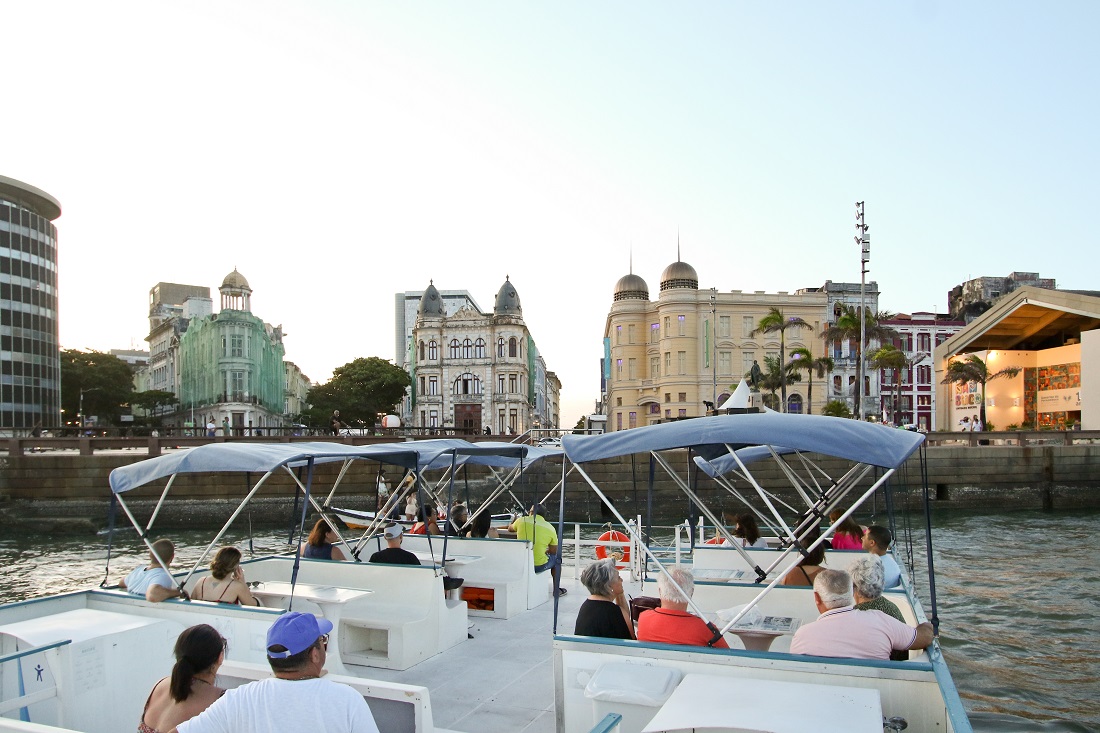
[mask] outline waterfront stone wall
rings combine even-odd
[[[952,509],[1100,508],[1100,445],[994,446],[958,446],[928,447],[924,452],[931,495],[938,507]],[[86,456],[47,452],[0,458],[0,512],[9,522],[33,516],[82,518],[93,523],[105,520],[109,500],[108,475],[113,468],[144,459],[144,455],[117,453]],[[179,476],[171,489],[171,502],[181,503],[157,522],[200,523],[226,518],[259,475],[205,474]],[[640,455],[599,462],[583,468],[624,515],[646,514],[649,457]],[[503,511],[547,496],[561,477],[561,463],[545,461],[529,470],[511,492],[494,504],[493,511]],[[285,521],[292,510],[296,484],[285,472],[272,475],[258,495],[252,510],[255,521]],[[373,510],[376,464],[358,463],[347,473],[338,492],[337,506]],[[610,515],[576,470],[567,477],[566,511],[568,519],[601,522]],[[656,472],[654,507],[663,518],[673,520],[688,516],[688,502],[681,491],[658,466]],[[897,502],[918,507],[921,482],[920,452],[899,471],[893,482]],[[777,466],[754,465],[760,484],[794,506],[804,505]],[[494,485],[483,468],[472,467],[455,482],[455,494],[464,500],[468,492],[476,504]],[[715,510],[733,513],[742,509],[740,502],[700,472],[697,491]],[[127,499],[141,518],[147,515],[166,483],[162,481],[127,493]],[[317,467],[314,486],[326,495],[339,470],[335,463]],[[821,459],[820,470],[836,476],[844,469],[844,461]],[[689,456],[683,451],[667,454],[672,465],[683,471]],[[743,480],[735,480],[734,487],[758,503],[752,488]],[[388,471],[391,488],[399,475],[395,470]]]

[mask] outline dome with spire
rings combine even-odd
[[[518,316],[522,314],[522,309],[517,291],[511,283],[507,275],[506,280],[499,290],[495,298],[494,315],[513,315]]]
[[[444,315],[443,306],[443,302],[439,292],[434,285],[434,280],[431,280],[420,301],[418,313],[420,316],[431,317],[440,317]]]
[[[678,260],[666,267],[661,276],[660,290],[663,292],[670,289],[698,289],[698,276],[696,270],[689,264]]]
[[[235,268],[232,272],[225,276],[219,289],[251,290],[246,278]]]
[[[649,296],[648,286],[644,279],[635,274],[631,273],[620,278],[615,287],[614,294],[614,301],[633,299],[648,300]]]

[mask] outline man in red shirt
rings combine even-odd
[[[658,592],[661,599],[661,606],[644,612],[638,617],[637,637],[639,641],[645,641],[684,645],[712,646],[716,648],[729,648],[724,638],[720,636],[713,644],[709,643],[716,635],[716,629],[701,618],[687,611],[688,601],[694,590],[693,574],[682,566],[673,566],[665,569],[658,578]]]

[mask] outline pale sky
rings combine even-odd
[[[881,286],[881,308],[897,312],[945,310],[947,290],[970,277],[1036,270],[1065,288],[1100,289],[1094,210],[1100,197],[1097,133],[1100,2],[519,2],[246,1],[218,2],[0,0],[0,65],[5,71],[0,173],[39,187],[59,199],[60,324],[62,348],[146,348],[148,289],[161,280],[216,288],[235,266],[253,286],[253,313],[286,329],[286,356],[317,382],[360,355],[393,358],[394,292],[426,288],[469,290],[484,309],[509,274],[538,347],[563,383],[562,425],[572,425],[598,398],[601,335],[615,283],[632,266],[654,293],[680,239],[683,259],[698,269],[701,288],[783,291],[860,278],[852,204],[864,199],[872,237],[871,278]]]

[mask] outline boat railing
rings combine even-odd
[[[620,568],[629,567],[632,577],[639,578],[645,553],[639,549],[633,532],[623,532],[606,523],[577,523],[566,523],[561,542],[564,551],[566,547],[570,548],[573,561],[573,577],[578,579],[585,566],[596,559],[595,549],[602,546],[608,553],[617,548],[628,550],[629,562],[625,559],[619,563]],[[686,533],[686,524],[652,526],[652,534],[663,537],[672,536],[671,545],[660,545],[650,544],[649,548],[652,553],[671,562],[679,563],[690,557],[690,542]],[[619,532],[628,538],[624,540],[610,539],[600,539],[605,533],[599,529]],[[630,520],[631,528],[643,527],[641,515]],[[586,552],[586,548],[592,548],[592,553]],[[563,561],[569,558],[563,553]]]
[[[6,700],[0,700],[0,718],[12,711],[32,705],[57,696],[58,690],[55,680],[55,685]],[[72,643],[71,640],[63,640],[11,653],[0,655],[0,665],[14,662],[35,655],[51,652]],[[29,670],[39,676],[46,670],[39,667]],[[16,675],[21,678],[26,670],[17,670]],[[19,689],[24,689],[23,685],[20,680]]]

